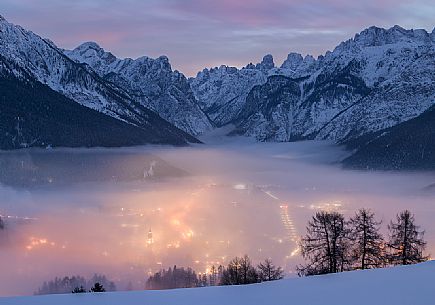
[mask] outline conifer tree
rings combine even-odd
[[[388,245],[390,252],[388,256],[390,263],[394,265],[408,265],[425,261],[429,258],[423,254],[427,243],[424,240],[424,231],[419,231],[419,226],[415,225],[414,215],[412,215],[410,211],[406,210],[397,215],[396,222],[391,221],[388,227],[390,234],[390,236]]]
[[[353,265],[355,269],[366,269],[382,267],[384,263],[384,241],[382,236],[379,231],[381,222],[376,222],[374,213],[372,211],[365,209],[361,209],[349,220],[350,234],[350,238],[352,242],[352,253],[351,253],[354,264]]]
[[[238,257],[234,258],[223,271],[221,280],[220,285],[237,285],[254,283],[258,282],[258,276],[257,272],[255,268],[252,264],[250,258],[246,255],[240,258]]]
[[[300,265],[297,269],[300,276],[341,272],[349,269],[350,262],[348,250],[349,246],[348,231],[343,215],[337,212],[328,212],[322,211],[316,213],[308,224],[306,236],[302,238],[300,245],[302,257],[308,261],[307,265]]]
[[[86,293],[86,291],[83,286],[79,286],[81,287],[75,287],[73,291],[71,292],[74,293]]]
[[[283,271],[281,267],[277,267],[273,264],[271,259],[266,259],[264,262],[260,263],[257,267],[259,275],[259,280],[262,281],[271,281],[281,279],[283,278]]]
[[[90,292],[104,292],[106,291],[105,288],[99,283],[97,281],[91,289]]]

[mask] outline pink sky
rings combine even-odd
[[[330,50],[340,42],[351,37],[356,33],[371,25],[390,27],[396,24],[406,28],[423,28],[432,32],[434,25],[435,7],[432,0],[367,0],[363,1],[345,0],[248,0],[77,0],[73,1],[51,0],[2,0],[0,4],[0,13],[11,22],[18,24],[54,41],[59,47],[72,48],[85,41],[95,41],[107,50],[120,57],[136,57],[144,55],[155,57],[165,54],[169,57],[173,67],[191,77],[205,67],[211,67],[223,64],[239,66],[243,66],[250,62],[258,62],[264,54],[270,53],[274,55],[276,63],[280,64],[289,52],[318,55]]]

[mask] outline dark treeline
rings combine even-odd
[[[185,288],[224,285],[238,285],[256,283],[266,281],[278,280],[283,278],[283,271],[281,267],[276,267],[269,258],[257,266],[253,265],[249,257],[246,255],[242,257],[237,257],[231,260],[226,267],[221,265],[217,267],[212,266],[208,272],[203,274],[198,274],[190,268],[177,268],[176,266],[160,271],[149,277],[146,283],[146,289],[162,289]]]
[[[115,283],[111,281],[104,275],[94,274],[93,277],[87,280],[81,276],[66,276],[62,278],[57,277],[51,281],[45,282],[43,284],[38,290],[35,294],[40,295],[47,294],[51,294],[78,293],[91,291],[92,292],[116,291],[116,287]]]
[[[0,230],[3,230],[5,227],[5,223],[1,215],[0,216]]]
[[[407,265],[425,261],[429,258],[423,254],[427,243],[423,240],[424,234],[415,223],[414,216],[406,210],[398,214],[395,220],[388,225],[389,236],[386,240],[380,232],[381,222],[376,220],[373,211],[362,209],[347,221],[342,214],[335,212],[317,212],[308,223],[306,235],[301,240],[300,246],[302,255],[307,263],[298,267],[297,271],[300,276],[334,273],[352,270],[378,268],[384,267],[388,265]]]
[[[190,268],[186,269],[182,267],[178,269],[176,265],[172,268],[168,268],[168,270],[164,270],[160,271],[149,277],[146,283],[146,289],[162,289],[185,288],[199,287],[200,277]]]
[[[252,263],[249,257],[246,255],[243,257],[237,257],[233,259],[223,271],[220,280],[220,285],[238,285],[256,283],[266,281],[278,280],[283,278],[283,271],[281,267],[276,267],[270,259],[266,259],[266,260],[255,267]]]

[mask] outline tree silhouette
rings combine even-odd
[[[352,253],[351,253],[355,269],[368,269],[381,267],[384,263],[384,241],[382,236],[379,232],[381,222],[377,222],[374,217],[374,213],[366,209],[361,209],[349,220],[350,232],[350,238],[352,241]]]
[[[299,276],[341,272],[348,269],[350,264],[348,250],[349,246],[348,231],[343,215],[336,212],[328,212],[322,211],[316,213],[308,223],[306,236],[302,238],[300,245],[302,257],[308,260],[308,264],[297,267]]]
[[[81,287],[75,287],[73,291],[71,292],[74,293],[86,293],[86,291],[83,286],[79,286]]]
[[[283,271],[281,267],[277,267],[273,264],[271,259],[266,259],[264,262],[260,263],[257,267],[260,281],[271,281],[281,279],[283,278]]]
[[[234,258],[223,271],[220,285],[237,285],[254,283],[258,282],[258,274],[255,268],[252,264],[250,258],[246,255],[240,258],[238,257]]]
[[[427,243],[424,240],[424,231],[419,231],[419,226],[416,226],[414,222],[414,217],[409,210],[405,210],[397,215],[396,222],[391,221],[388,227],[390,234],[389,242],[388,245],[390,252],[388,256],[389,262],[394,265],[408,265],[426,261],[429,257],[422,255]]]
[[[92,288],[91,287],[90,292],[103,292],[107,291],[105,289],[100,283],[96,282]]]

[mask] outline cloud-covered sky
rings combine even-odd
[[[275,62],[280,64],[289,52],[293,51],[305,54],[319,55],[331,49],[341,41],[350,38],[356,33],[371,25],[390,27],[396,24],[406,28],[424,28],[432,32],[434,26],[435,6],[432,0],[232,0],[33,0],[1,0],[0,13],[11,22],[18,24],[54,41],[59,47],[72,48],[85,41],[95,41],[107,50],[120,57],[136,57],[144,55],[155,57],[165,54],[169,57],[173,67],[190,76],[205,67],[217,66],[222,64],[243,66],[250,62],[259,62],[264,54],[270,53],[274,55]]]

